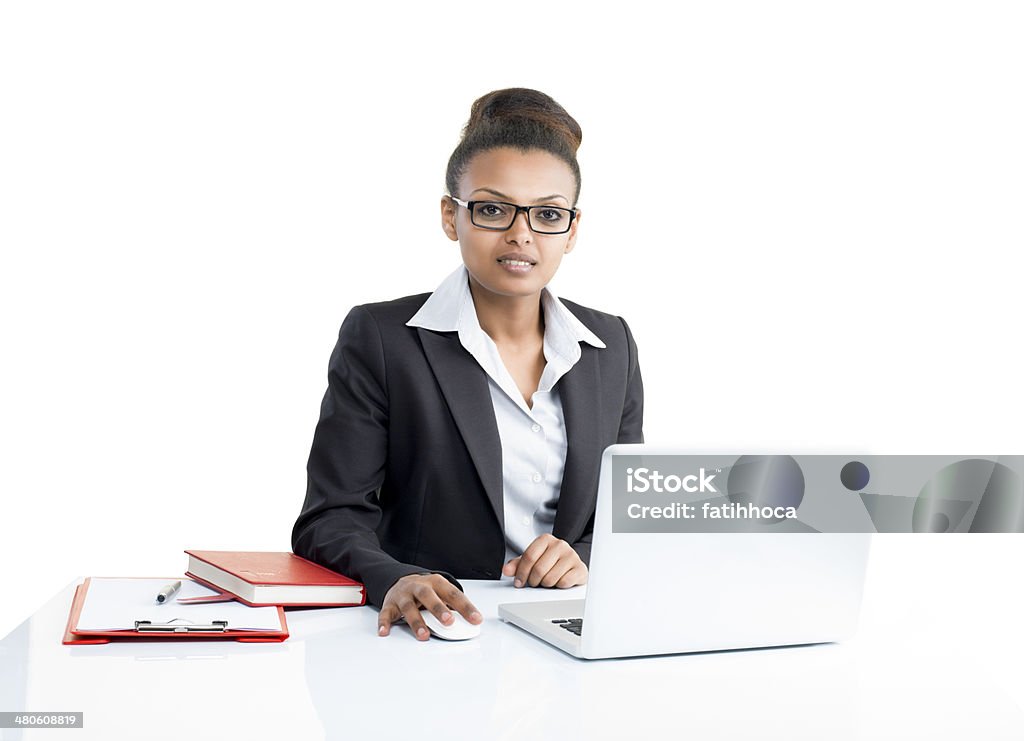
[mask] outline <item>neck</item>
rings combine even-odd
[[[496,294],[482,287],[470,276],[469,283],[480,327],[497,343],[506,343],[517,345],[532,343],[543,340],[544,326],[539,292],[528,296],[508,296]]]

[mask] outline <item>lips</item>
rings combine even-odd
[[[537,264],[537,260],[529,255],[524,253],[513,252],[504,254],[498,257],[496,261],[499,263],[511,264],[522,263],[526,263],[532,266]]]

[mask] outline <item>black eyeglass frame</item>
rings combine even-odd
[[[537,234],[554,235],[567,233],[571,228],[577,210],[548,204],[544,205],[524,206],[507,202],[491,200],[476,200],[466,201],[449,195],[450,200],[466,208],[469,212],[472,224],[478,228],[496,231],[506,231],[513,226],[520,211],[525,211],[529,228]],[[479,203],[491,203],[503,205],[514,208],[515,212],[508,226],[503,228],[476,224],[474,217],[474,206]],[[565,229],[557,232],[549,231],[540,231],[534,228],[532,224],[531,209],[553,208],[569,212],[569,221]]]

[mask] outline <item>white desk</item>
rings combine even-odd
[[[923,570],[912,561],[931,558],[926,549],[895,568],[883,544],[875,546],[860,633],[853,641],[842,644],[591,662],[574,659],[497,619],[498,601],[581,597],[584,590],[513,589],[508,582],[464,582],[468,592],[486,618],[481,638],[464,643],[416,642],[406,626],[396,626],[389,638],[376,637],[376,611],[370,607],[288,611],[291,637],[282,644],[195,643],[131,643],[68,647],[59,644],[73,590],[70,584],[0,644],[0,711],[84,711],[84,729],[1,730],[0,739],[349,739],[412,738],[545,739],[610,738],[765,739],[1024,739],[1024,642],[1019,598],[970,570],[941,577],[953,592],[939,590],[939,578],[907,579]]]

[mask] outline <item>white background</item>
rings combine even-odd
[[[646,439],[741,450],[745,445],[958,454],[1024,453],[1020,315],[1024,187],[1024,12],[1014,3],[710,3],[695,7],[636,2],[606,8],[595,3],[442,4],[38,2],[0,4],[0,537],[0,636],[76,575],[166,575],[184,571],[184,548],[286,550],[305,490],[305,466],[338,327],[352,305],[432,290],[460,259],[438,223],[445,167],[475,97],[502,86],[532,86],[555,96],[583,126],[580,241],[551,286],[557,294],[627,318],[638,342],[646,392]],[[978,562],[1017,579],[1019,564]],[[973,536],[947,541],[971,559]]]

